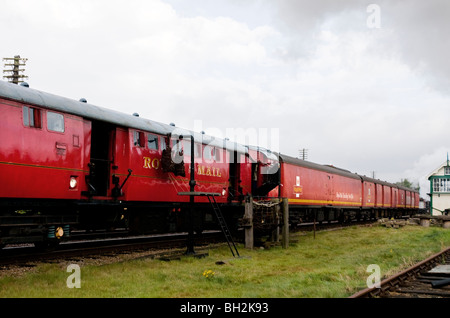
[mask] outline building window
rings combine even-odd
[[[41,128],[41,112],[39,109],[31,107],[25,106],[23,108],[23,122],[24,126],[36,128]]]
[[[449,192],[450,194],[450,178],[437,178],[433,179],[433,192]]]
[[[148,134],[147,136],[148,138],[147,142],[148,144],[148,148],[154,150],[158,150],[158,136],[152,134]]]
[[[64,120],[64,116],[61,114],[48,111],[47,114],[47,128],[49,131],[60,132],[64,132],[65,130]]]
[[[450,175],[450,166],[445,166],[444,169],[444,175]]]

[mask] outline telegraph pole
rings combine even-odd
[[[302,148],[304,149],[300,149],[299,152],[299,159],[306,160],[307,158],[308,153],[308,149]]]
[[[24,79],[28,79],[28,76],[26,76],[22,74],[20,74],[20,72],[24,72],[26,70],[24,68],[20,68],[21,66],[25,66],[25,64],[28,59],[26,58],[21,58],[19,54],[13,57],[15,58],[3,58],[5,68],[9,67],[13,67],[10,69],[6,69],[2,72],[8,74],[2,77],[10,82],[15,84],[19,84],[19,82],[23,82]]]

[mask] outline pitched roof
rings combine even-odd
[[[449,166],[447,159],[445,162],[443,162],[440,166],[435,169],[428,175],[427,176],[428,181],[430,178],[431,177],[435,175],[438,175],[440,169],[441,170],[443,167],[448,166]]]

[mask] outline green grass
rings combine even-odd
[[[379,264],[382,276],[391,275],[437,252],[450,245],[450,231],[442,228],[411,226],[395,229],[373,226],[375,227],[352,227],[342,230],[316,233],[316,239],[309,233],[297,236],[298,242],[290,245],[289,250],[276,247],[266,250],[246,250],[240,245],[241,259],[232,259],[228,248],[210,249],[208,258],[198,259],[186,257],[178,261],[165,262],[151,259],[144,259],[99,266],[91,265],[81,266],[81,288],[68,289],[66,281],[70,274],[66,270],[68,262],[59,264],[43,264],[28,273],[14,277],[0,277],[0,297],[168,297],[205,297],[235,298],[248,297],[346,297],[365,287],[367,278],[371,273],[366,272],[368,264]],[[205,270],[214,271],[208,278],[203,274]],[[218,260],[224,260],[226,265],[215,265]]]

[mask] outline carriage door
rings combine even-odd
[[[90,172],[88,178],[89,194],[92,196],[107,196],[110,185],[111,164],[113,163],[113,156],[112,145],[114,145],[115,135],[115,126],[104,122],[96,121],[92,121],[91,142],[91,154],[89,166],[89,170]]]

